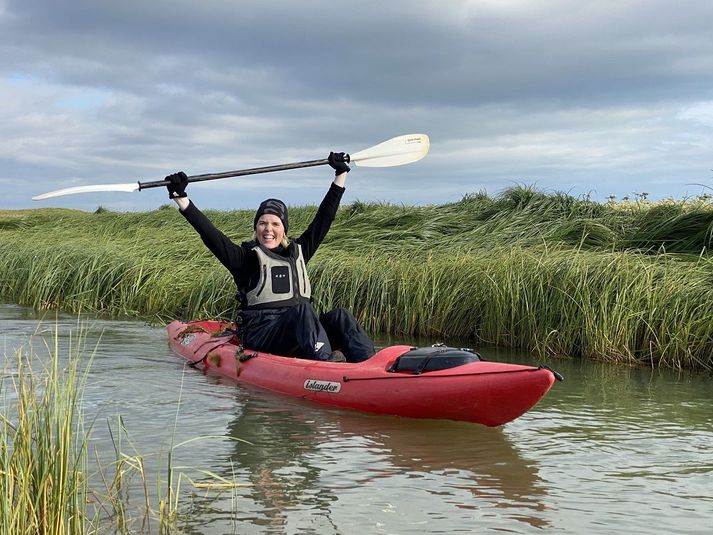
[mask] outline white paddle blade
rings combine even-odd
[[[133,192],[139,190],[139,185],[137,181],[132,183],[95,185],[79,186],[66,188],[33,196],[31,200],[44,200],[50,198],[81,193],[94,192]]]
[[[364,150],[350,155],[350,161],[354,163],[358,166],[367,167],[389,167],[407,164],[415,162],[425,157],[429,150],[430,145],[430,141],[428,136],[424,134],[411,134],[396,137]]]

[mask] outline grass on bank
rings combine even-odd
[[[309,266],[319,308],[344,306],[352,310],[370,332],[460,338],[526,349],[542,354],[588,357],[675,367],[713,368],[711,321],[713,268],[709,251],[713,230],[713,209],[707,200],[600,204],[562,194],[549,195],[527,188],[511,188],[495,199],[483,194],[470,195],[455,203],[438,206],[412,207],[358,202],[342,207],[327,239]],[[118,213],[103,210],[96,213],[50,209],[0,213],[0,297],[38,308],[56,307],[155,318],[234,317],[234,285],[230,277],[172,206],[150,212]],[[253,211],[206,212],[215,224],[237,243],[250,237]],[[317,207],[291,208],[290,221],[296,232],[306,227]]]
[[[14,378],[15,410],[3,408],[0,417],[0,532],[4,535],[86,533],[89,516],[86,499],[89,494],[87,485],[86,444],[81,407],[81,385],[87,376],[79,374],[75,361],[65,370],[60,370],[57,357],[53,360],[43,380],[35,378],[29,368],[29,361],[22,349],[17,356],[17,374]],[[0,386],[3,400],[7,402],[7,377]]]
[[[197,489],[216,486],[221,490],[229,490],[239,485],[209,471],[175,465],[172,460],[175,450],[193,441],[212,437],[201,437],[179,444],[171,444],[165,461],[159,460],[159,468],[166,478],[159,476],[155,488],[148,480],[144,455],[124,453],[129,438],[121,417],[113,433],[114,461],[107,464],[100,461],[99,452],[88,451],[93,428],[85,423],[83,395],[87,383],[89,364],[82,370],[78,351],[70,349],[68,359],[61,358],[56,335],[49,365],[36,372],[31,366],[38,360],[26,349],[18,350],[14,359],[4,356],[4,375],[0,380],[0,535],[79,535],[95,533],[150,533],[152,524],[162,533],[172,532],[180,519],[187,493],[181,486],[191,482]],[[186,469],[208,477],[207,482],[194,482],[187,474]],[[136,488],[141,489],[142,499],[134,505]],[[92,454],[96,456],[96,467],[91,460]]]

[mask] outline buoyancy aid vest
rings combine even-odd
[[[301,302],[309,302],[311,297],[311,288],[301,246],[293,241],[288,247],[289,254],[285,257],[275,253],[259,244],[251,249],[257,254],[260,272],[259,279],[256,286],[241,296],[244,308],[252,309],[286,307],[295,305]]]

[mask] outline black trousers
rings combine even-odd
[[[326,360],[334,350],[341,350],[348,362],[359,362],[367,359],[375,353],[373,343],[351,313],[345,309],[339,308],[318,316],[311,304],[302,303],[292,307],[241,311],[241,336],[244,347],[278,355],[317,360]]]

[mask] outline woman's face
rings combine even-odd
[[[273,214],[262,214],[258,220],[256,227],[256,233],[258,241],[260,244],[269,249],[273,249],[279,246],[284,236],[284,227],[279,217]]]

